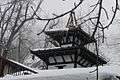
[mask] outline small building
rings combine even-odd
[[[24,65],[13,60],[4,58],[1,56],[0,55],[0,60],[2,60],[4,64],[4,68],[3,73],[4,75],[8,74],[13,75],[24,75],[31,74],[31,73],[35,74],[38,72],[33,69]]]

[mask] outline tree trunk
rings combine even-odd
[[[4,59],[6,58],[7,54],[6,50],[3,50],[1,47],[0,50],[0,77],[3,77],[5,73],[4,72],[5,64],[5,60]]]
[[[4,71],[5,63],[3,59],[0,59],[0,77],[3,77],[4,75]]]

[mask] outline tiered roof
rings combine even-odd
[[[93,38],[80,28],[68,29],[70,28],[64,28],[62,29],[53,29],[45,31],[45,34],[49,36],[51,38],[56,41],[61,45],[70,44],[72,43],[80,45],[82,43],[83,45],[97,41]],[[73,37],[74,39],[76,41],[73,41]]]
[[[53,48],[42,49],[36,50],[31,50],[31,53],[37,56],[45,62],[48,64],[46,65],[55,65],[66,64],[75,63],[74,61],[75,61],[74,59],[75,55],[73,54],[76,54],[78,58],[77,57],[76,63],[79,65],[83,67],[88,67],[96,65],[96,61],[97,57],[93,52],[91,52],[84,47],[57,47]],[[100,56],[98,59],[99,65],[108,63],[102,58]]]
[[[57,41],[57,42],[59,45],[59,47],[48,48],[40,49],[35,49],[31,50],[31,53],[35,55],[41,59],[48,65],[54,65],[67,64],[71,64],[71,63],[75,65],[79,65],[83,67],[88,67],[93,66],[97,64],[96,61],[97,63],[97,55],[94,53],[90,51],[86,48],[83,46],[89,43],[91,43],[97,41],[93,38],[80,28],[68,29],[70,28],[65,28],[63,29],[53,29],[45,31],[45,34],[49,36],[52,40]],[[108,63],[103,58],[99,56],[98,59],[98,64],[100,65]]]

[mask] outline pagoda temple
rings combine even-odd
[[[54,66],[59,68],[60,69],[61,69],[66,66],[68,65],[66,64],[71,64],[75,65],[72,67],[76,68],[79,64],[82,67],[91,67],[97,65],[97,64],[102,65],[107,63],[107,62],[103,57],[95,55],[97,54],[93,52],[86,48],[85,45],[92,43],[95,43],[96,41],[96,40],[83,30],[80,25],[77,25],[75,21],[76,21],[75,19],[75,15],[71,13],[69,18],[68,23],[66,28],[58,29],[52,29],[44,31],[44,33],[49,37],[49,41],[55,46],[52,48],[32,49],[30,50],[32,54],[36,55],[38,57],[46,63],[48,69],[48,66]]]

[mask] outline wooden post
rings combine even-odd
[[[46,68],[48,71],[49,60],[49,56],[45,55],[46,61],[45,59],[46,64]]]
[[[77,53],[75,53],[74,58],[74,68],[77,68]]]
[[[98,50],[97,42],[95,42],[96,51],[97,55],[96,68],[96,80],[98,80],[99,75],[98,71],[99,73],[98,68],[98,64],[99,66],[98,59],[99,55]]]

